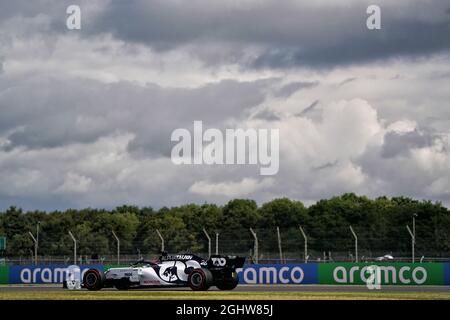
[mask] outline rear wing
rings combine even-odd
[[[238,268],[242,268],[245,262],[245,257],[233,256],[213,255],[212,254],[210,258],[207,262],[209,268],[230,268],[234,269]]]

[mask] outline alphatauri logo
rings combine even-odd
[[[224,258],[211,258],[212,262],[214,266],[225,266],[226,264],[226,259]]]

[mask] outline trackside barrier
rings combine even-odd
[[[317,264],[255,264],[253,265],[246,265],[242,268],[237,270],[239,276],[240,284],[318,284],[318,269]]]
[[[444,284],[446,285],[450,285],[450,263],[444,263]]]
[[[65,280],[66,272],[68,265],[21,265],[19,266],[13,266],[9,267],[9,284],[42,284],[61,283]],[[91,268],[96,268],[100,270],[104,270],[104,265],[79,265],[82,274],[86,271]]]
[[[344,285],[364,285],[371,275],[369,266],[377,266],[380,274],[381,285],[450,285],[450,263],[342,263],[310,263],[308,264],[284,264],[262,265],[245,265],[239,272],[240,284],[321,284]]]
[[[365,284],[364,280],[369,276],[368,267],[378,265],[381,278],[381,285],[450,285],[450,263],[378,263],[374,264],[360,263],[309,263],[307,264],[249,264],[237,270],[240,284],[333,284],[340,285]],[[0,284],[39,284],[62,283],[65,278],[65,271],[69,265],[22,265],[18,266],[0,266]],[[90,268],[96,268],[104,271],[116,265],[80,265],[81,273]]]
[[[8,284],[9,282],[9,267],[5,266],[0,266],[0,284]]]
[[[370,264],[364,263],[325,263],[319,265],[319,284],[361,285],[366,284],[371,275],[369,270],[370,266],[377,266],[380,274],[381,285],[444,285],[444,263],[374,263]]]

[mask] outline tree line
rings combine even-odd
[[[7,240],[6,250],[0,254],[7,257],[28,256],[33,248],[33,242],[28,232],[36,233],[36,227],[39,222],[39,255],[50,255],[59,256],[72,254],[73,243],[68,233],[69,229],[78,240],[79,255],[113,255],[116,251],[116,242],[112,234],[112,229],[120,239],[121,253],[157,253],[160,249],[160,240],[155,230],[160,230],[165,240],[165,249],[172,252],[208,252],[208,243],[203,229],[207,230],[214,243],[216,232],[220,238],[220,251],[224,253],[239,253],[252,251],[254,242],[249,227],[257,232],[260,243],[260,252],[278,252],[276,227],[280,228],[285,251],[303,253],[303,238],[297,227],[302,226],[308,237],[310,249],[317,252],[342,251],[351,251],[354,242],[349,230],[350,224],[357,234],[360,248],[369,254],[379,252],[409,252],[411,242],[405,225],[412,227],[412,219],[415,218],[417,255],[432,255],[436,257],[450,256],[450,211],[439,203],[402,197],[379,197],[375,199],[349,193],[319,201],[308,207],[301,202],[283,198],[276,199],[258,206],[255,201],[247,199],[235,199],[222,206],[211,204],[188,204],[171,208],[163,207],[158,210],[152,208],[124,205],[111,210],[86,208],[78,210],[70,209],[63,211],[24,211],[13,206],[0,213],[0,236],[5,236]]]

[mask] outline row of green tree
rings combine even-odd
[[[78,240],[78,253],[85,255],[113,255],[116,251],[116,243],[112,231],[120,238],[121,253],[135,254],[139,250],[142,254],[159,252],[161,242],[155,229],[159,229],[165,240],[165,249],[172,252],[208,252],[208,244],[203,228],[211,235],[214,250],[216,232],[220,240],[220,251],[226,253],[250,252],[254,243],[249,228],[253,229],[258,235],[261,253],[278,252],[276,226],[280,229],[284,251],[303,253],[303,239],[298,227],[302,226],[308,237],[310,250],[318,252],[352,251],[353,239],[349,229],[350,224],[358,235],[360,248],[368,254],[382,252],[409,252],[411,241],[405,225],[412,227],[414,216],[418,255],[448,256],[450,251],[450,211],[441,204],[402,197],[372,199],[350,193],[320,201],[308,207],[299,202],[284,198],[276,199],[259,206],[253,200],[241,199],[230,200],[224,207],[213,204],[192,204],[155,210],[150,207],[122,206],[112,210],[94,209],[69,210],[48,212],[38,211],[25,212],[13,206],[0,214],[0,235],[7,238],[7,249],[1,254],[8,257],[28,256],[34,244],[28,232],[35,234],[39,223],[39,254],[59,256],[72,254],[73,243],[68,233],[69,229]]]

